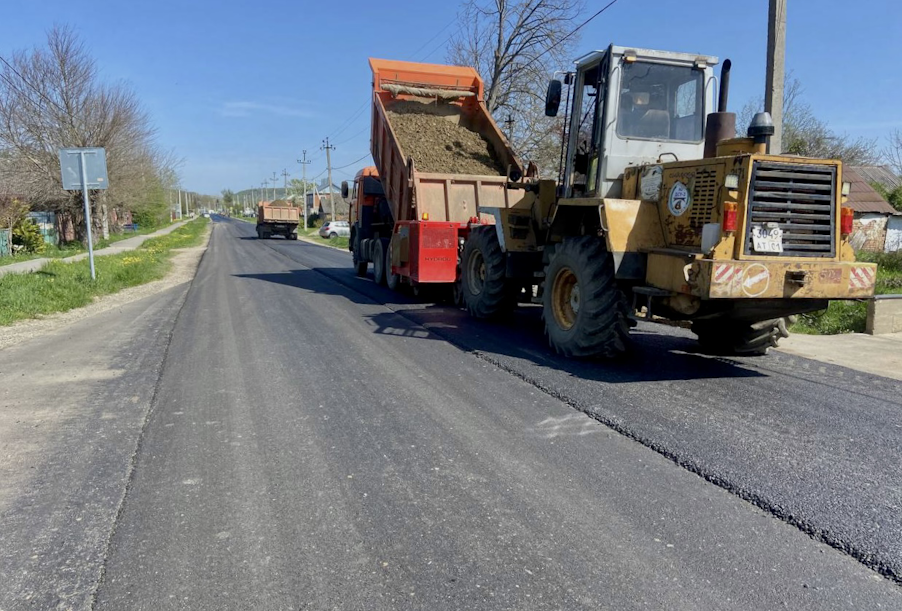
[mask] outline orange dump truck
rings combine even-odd
[[[397,289],[400,285],[445,284],[451,287],[458,278],[459,251],[472,230],[492,221],[493,216],[480,214],[479,208],[509,208],[519,193],[506,187],[509,180],[520,180],[526,172],[483,103],[483,82],[474,68],[370,59],[373,81],[371,150],[375,165],[359,171],[352,185],[342,184],[343,196],[352,200],[350,246],[358,275],[364,276],[372,261],[375,280]]]
[[[259,239],[266,239],[276,235],[281,235],[290,240],[297,240],[297,230],[299,223],[299,208],[291,205],[287,202],[278,200],[273,202],[261,202],[258,206],[256,231]]]

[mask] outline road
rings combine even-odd
[[[537,310],[525,307],[503,324],[480,323],[447,306],[420,303],[352,275],[348,253],[302,242],[255,240],[250,224],[216,222],[210,246],[190,289],[142,304],[132,347],[118,346],[111,363],[127,354],[159,362],[159,376],[96,384],[89,405],[126,395],[145,408],[119,427],[123,440],[110,439],[109,482],[93,501],[97,523],[70,536],[93,536],[80,566],[51,553],[18,572],[32,541],[43,541],[85,502],[77,492],[30,524],[25,502],[2,503],[0,577],[18,576],[0,608],[19,608],[23,593],[32,592],[35,609],[55,605],[75,573],[79,578],[73,605],[98,608],[447,609],[902,609],[902,473],[898,470],[901,435],[899,382],[778,353],[758,359],[723,359],[697,354],[690,333],[645,325],[636,331],[636,349],[625,363],[559,360],[544,347]],[[61,469],[62,449],[38,461],[19,489],[60,486],[78,470],[96,468],[95,451]],[[0,352],[0,371],[16,373],[39,355],[24,348],[13,359]],[[90,325],[72,331],[90,342]]]

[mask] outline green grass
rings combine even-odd
[[[72,263],[53,261],[46,264],[37,272],[0,276],[0,326],[8,325],[16,321],[69,310],[90,304],[94,298],[162,278],[169,271],[172,249],[201,245],[208,220],[202,218],[191,222],[167,235],[148,240],[137,250],[95,258],[96,281],[91,281],[89,263],[87,259]]]
[[[40,258],[64,258],[88,251],[81,242],[70,242],[59,245],[46,245],[44,250],[40,253],[27,253],[4,257],[0,257],[0,266],[3,266]],[[94,246],[94,251],[104,248],[122,240],[154,232],[162,227],[148,227],[140,229],[136,232],[125,232],[111,235],[109,239],[99,239]]]
[[[202,243],[205,230],[210,220],[204,217],[200,217],[192,221],[165,235],[148,239],[143,242],[139,249],[164,250],[197,246]]]
[[[813,313],[800,315],[797,322],[790,328],[793,333],[828,335],[847,333],[863,333],[866,327],[867,313],[867,301],[832,301],[826,310]],[[902,252],[890,253],[862,253],[857,254],[857,260],[865,262],[874,262],[878,264],[875,292],[877,295],[902,293]]]

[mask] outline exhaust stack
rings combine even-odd
[[[731,67],[731,60],[726,59],[723,64],[721,73],[717,112],[710,113],[707,117],[705,136],[704,158],[712,158],[716,156],[716,148],[718,142],[736,137],[736,113],[727,112],[727,106],[729,91],[729,83]]]

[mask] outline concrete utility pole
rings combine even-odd
[[[298,163],[302,165],[303,199],[304,223],[304,229],[306,230],[308,226],[307,219],[308,210],[307,201],[306,171],[306,166],[312,162],[306,159],[306,150],[302,150],[302,159],[297,160]]]
[[[785,62],[786,8],[786,0],[769,0],[767,56],[765,100],[765,110],[771,114],[774,123],[775,133],[768,141],[768,153],[777,154],[782,153],[783,96],[784,92]]]
[[[288,198],[288,181],[289,173],[287,172],[287,168],[285,168],[281,174],[283,176],[284,184],[284,196],[287,201]]]
[[[180,220],[182,217],[182,194],[181,189],[178,189],[178,212],[176,216],[176,220]]]
[[[267,194],[268,180],[265,179],[265,180],[261,182],[261,190],[262,196],[261,200],[265,200],[265,198]]]
[[[326,150],[329,187],[331,220],[335,220],[333,185],[332,178],[330,151],[335,149],[335,146],[329,144],[329,138],[326,137],[321,149]]]
[[[273,201],[277,200],[276,199],[276,194],[277,176],[277,172],[273,171],[273,175],[271,180],[273,185]]]

